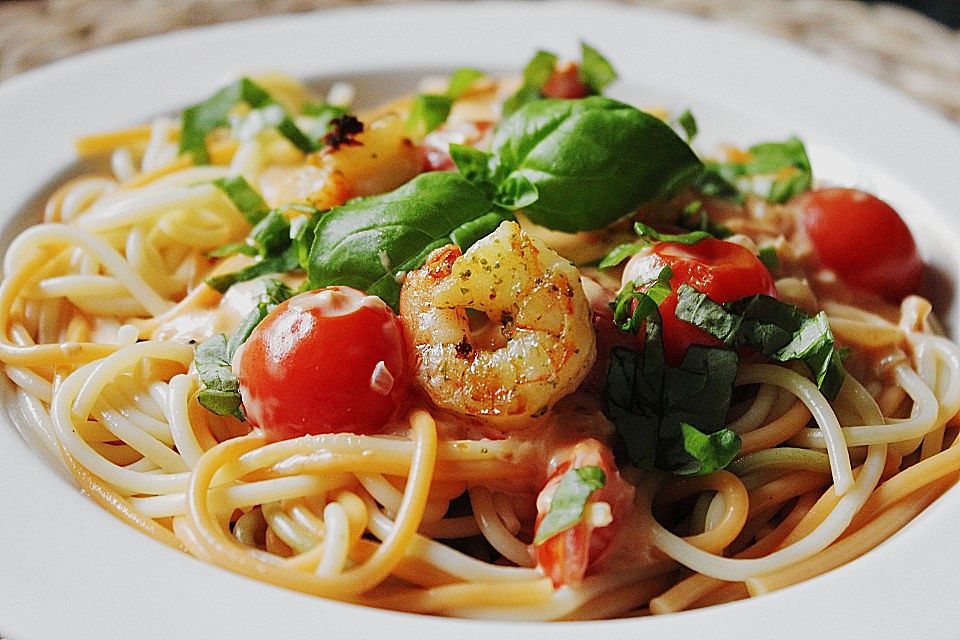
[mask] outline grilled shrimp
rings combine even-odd
[[[502,429],[522,428],[533,418],[544,415],[555,402],[575,390],[587,374],[596,356],[596,341],[591,322],[591,312],[576,269],[540,241],[523,233],[515,222],[503,222],[498,229],[463,253],[454,244],[435,250],[421,269],[408,273],[401,292],[401,316],[418,357],[417,376],[420,385],[438,407],[487,420]]]

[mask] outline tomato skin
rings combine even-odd
[[[924,265],[918,253],[915,241],[909,229],[895,210],[877,197],[859,190],[847,188],[826,188],[812,191],[800,197],[798,203],[801,209],[804,227],[820,262],[835,273],[841,280],[854,287],[875,292],[890,301],[895,302],[916,291],[920,284]]]
[[[686,283],[721,304],[757,294],[776,296],[776,288],[770,272],[751,251],[737,244],[713,238],[707,238],[693,245],[660,242],[644,249],[629,261],[623,275],[624,285],[638,277],[645,278],[653,276],[665,266],[669,266],[675,275],[670,281],[672,291],[658,307],[662,318],[664,351],[667,362],[674,366],[679,365],[691,344],[720,346],[720,341],[693,325],[677,318],[675,314],[678,301],[677,288]]]
[[[325,289],[300,294],[277,306],[256,328],[241,349],[238,375],[244,410],[251,423],[264,429],[271,442],[310,434],[345,432],[372,433],[381,430],[402,404],[410,384],[410,363],[400,319],[379,299],[348,287],[329,287]]]
[[[556,457],[560,460],[537,499],[538,514],[536,521],[537,528],[549,511],[550,503],[562,476],[567,470],[593,466],[600,468],[605,474],[605,484],[590,496],[587,505],[605,501],[610,506],[612,521],[606,527],[594,528],[582,521],[533,547],[533,553],[538,565],[552,581],[555,587],[579,584],[583,579],[589,567],[601,559],[622,527],[625,516],[633,500],[635,489],[622,478],[614,462],[613,455],[609,448],[597,440],[590,438],[579,442]]]
[[[546,98],[577,99],[587,97],[591,90],[579,79],[579,67],[574,63],[569,63],[554,70],[541,89],[542,95]]]

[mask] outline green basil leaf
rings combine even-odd
[[[687,142],[690,143],[696,136],[698,132],[698,125],[696,120],[691,111],[687,109],[677,117],[676,122],[682,129],[685,134]]]
[[[296,249],[291,245],[279,255],[262,259],[235,272],[208,277],[205,282],[208,286],[222,293],[238,282],[251,280],[261,276],[276,273],[286,273],[300,266]]]
[[[484,72],[474,68],[463,67],[457,69],[451,74],[445,94],[453,100],[459,99],[471,86],[476,81],[485,76]]]
[[[223,191],[242,215],[246,218],[251,225],[255,225],[266,216],[270,209],[259,193],[251,187],[247,181],[241,176],[230,178],[219,178],[212,183]]]
[[[557,55],[551,52],[543,50],[538,50],[524,68],[523,73],[523,78],[524,84],[541,89],[551,76],[559,60]]]
[[[592,465],[568,470],[562,475],[556,492],[550,504],[550,508],[537,528],[533,544],[541,544],[558,534],[575,526],[583,519],[585,509],[590,497],[606,483],[605,473],[599,468]]]
[[[228,114],[237,104],[245,103],[255,110],[270,105],[280,106],[265,90],[248,78],[242,78],[233,84],[223,88],[205,101],[184,110],[181,117],[181,134],[179,150],[183,153],[190,153],[198,164],[204,164],[210,161],[205,144],[207,135],[215,129],[229,124]],[[308,153],[317,149],[318,145],[299,130],[290,115],[284,109],[284,115],[276,129],[301,150]]]
[[[478,185],[485,185],[491,182],[491,155],[473,147],[466,145],[452,143],[448,146],[451,158],[461,174],[469,181]]]
[[[745,200],[743,194],[737,186],[721,172],[718,163],[708,161],[691,185],[692,189],[706,196],[722,198],[737,204],[743,204]]]
[[[226,244],[205,254],[209,257],[224,257],[237,254],[241,254],[251,256],[257,256],[259,253],[256,248],[244,242]]]
[[[501,123],[493,136],[492,151],[495,161],[494,178],[497,183],[516,175],[525,176],[537,189],[540,198],[524,212],[534,223],[561,231],[572,232],[603,228],[632,212],[640,205],[676,190],[695,177],[701,162],[690,148],[666,123],[629,105],[601,97],[590,97],[579,100],[541,100],[529,103]]]
[[[594,48],[584,42],[581,42],[581,63],[579,67],[579,79],[595,94],[601,94],[606,86],[617,79],[617,74],[610,62]]]
[[[658,307],[671,292],[670,281],[674,274],[669,266],[663,266],[654,277],[644,280],[638,279],[629,283],[620,291],[611,305],[614,313],[613,322],[623,331],[638,334],[640,329],[648,318],[655,315],[659,318]]]
[[[250,237],[258,248],[260,256],[271,257],[281,254],[290,244],[291,238],[289,220],[277,210],[272,210],[251,230]]]
[[[635,222],[634,229],[638,236],[644,239],[649,239],[655,242],[669,242],[687,245],[693,245],[706,238],[713,237],[709,232],[699,230],[689,232],[685,234],[662,234],[646,224]]]
[[[621,244],[613,248],[598,264],[598,268],[603,269],[609,268],[618,265],[623,261],[641,251],[645,246],[640,243],[632,243],[628,244]]]
[[[760,261],[764,264],[771,273],[775,271],[779,268],[779,258],[775,248],[771,246],[765,246],[759,248],[757,256]]]
[[[524,175],[511,175],[499,184],[493,199],[494,204],[509,210],[525,209],[538,200],[538,188]]]
[[[677,317],[693,324],[734,348],[747,346],[778,362],[801,360],[807,366],[824,396],[831,401],[835,398],[843,382],[845,374],[830,326],[823,311],[812,318],[798,308],[766,295],[757,295],[721,305],[686,284],[678,289]]]
[[[706,434],[686,422],[681,424],[684,449],[694,460],[691,464],[675,471],[679,475],[706,475],[724,468],[729,465],[739,452],[741,447],[741,439],[738,434],[731,430],[725,428],[710,434]]]
[[[712,221],[709,217],[700,200],[695,200],[685,207],[677,223],[682,228],[692,231],[705,231],[713,237],[720,239],[728,238],[732,235],[732,231],[723,224]]]
[[[522,107],[527,104],[543,98],[540,87],[528,84],[524,84],[519,88],[517,92],[505,100],[502,106],[502,116],[507,117],[513,114]]]
[[[270,280],[265,283],[265,289],[257,306],[247,314],[235,330],[228,341],[226,350],[228,358],[232,361],[234,355],[239,348],[249,337],[253,331],[272,309],[294,295],[293,291],[280,280]]]
[[[782,203],[802,193],[811,187],[813,179],[811,164],[803,142],[794,136],[785,141],[760,143],[749,148],[750,159],[744,163],[730,162],[712,164],[717,174],[711,178],[716,181],[717,175],[730,182],[742,176],[777,175],[765,197],[769,202]]]
[[[406,125],[406,134],[412,138],[420,139],[444,123],[448,117],[453,104],[453,99],[445,95],[419,94],[414,97]]]
[[[205,386],[197,396],[200,404],[217,415],[232,415],[244,420],[239,392],[239,383],[231,368],[231,355],[228,350],[226,337],[221,333],[199,344],[195,351],[195,364],[200,382]]]
[[[312,286],[317,288],[336,284],[350,286],[380,297],[394,308],[398,308],[400,285],[396,274],[421,266],[430,251],[451,242],[451,237],[466,225],[471,229],[470,237],[477,237],[478,231],[472,223],[491,211],[493,206],[487,193],[457,173],[432,172],[420,175],[394,191],[386,194],[353,200],[324,214],[318,222],[308,260],[308,272]],[[483,217],[487,224],[493,225],[497,217]],[[497,226],[491,226],[486,233],[492,232]]]

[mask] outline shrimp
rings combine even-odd
[[[483,419],[503,430],[522,428],[546,413],[553,404],[579,387],[596,358],[596,340],[591,322],[591,311],[576,269],[540,241],[523,233],[515,222],[503,222],[498,229],[463,253],[453,244],[434,250],[421,269],[408,273],[401,291],[400,314],[418,357],[417,376],[420,386],[437,406],[464,415]]]
[[[587,438],[570,447],[562,449],[553,456],[550,466],[552,472],[537,499],[537,528],[549,511],[562,477],[567,470],[593,466],[604,472],[605,484],[590,496],[582,519],[573,526],[531,547],[538,566],[557,586],[580,583],[589,567],[597,563],[609,548],[620,529],[634,497],[635,489],[622,478],[614,462],[612,451],[597,439]]]

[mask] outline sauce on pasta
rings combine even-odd
[[[542,620],[592,619],[670,613],[758,595],[816,576],[859,557],[899,530],[955,482],[959,471],[960,348],[943,334],[928,301],[916,294],[924,268],[909,230],[894,209],[871,194],[816,182],[802,142],[794,138],[700,156],[690,148],[697,129],[692,115],[642,110],[601,96],[616,72],[598,51],[584,44],[582,62],[564,63],[540,51],[519,80],[491,78],[472,68],[370,112],[353,113],[344,86],[319,102],[296,80],[277,74],[239,80],[171,120],[79,140],[80,153],[110,157],[112,173],[72,179],[52,194],[40,222],[17,238],[6,252],[0,296],[0,357],[25,421],[89,496],[123,521],[170,546],[243,575],[318,596],[409,612],[466,617]]]

